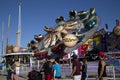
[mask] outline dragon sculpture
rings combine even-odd
[[[81,45],[89,38],[93,35],[98,28],[100,23],[100,19],[96,14],[96,10],[95,8],[91,8],[90,11],[81,11],[71,10],[69,13],[69,19],[67,20],[62,16],[58,17],[55,21],[56,21],[57,25],[55,28],[51,28],[47,26],[44,27],[44,31],[45,31],[48,33],[44,35],[39,34],[41,35],[35,35],[34,38],[36,40],[32,40],[29,44],[28,42],[28,49],[36,53],[37,54],[44,54],[51,55],[49,54],[54,53],[58,54],[63,55],[67,53],[71,53],[72,51],[76,49]]]

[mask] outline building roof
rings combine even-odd
[[[34,53],[26,52],[24,53],[14,53],[4,54],[0,55],[0,57],[3,57],[13,55],[28,55],[26,54],[30,55],[34,55]]]

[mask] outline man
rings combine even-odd
[[[77,55],[73,55],[73,61],[72,72],[70,76],[73,77],[74,80],[81,80],[81,74],[82,66],[80,62],[77,57]]]
[[[53,74],[54,72],[53,76],[53,80],[57,80],[61,78],[61,65],[59,63],[59,58],[56,58],[54,62],[53,69]]]
[[[12,71],[10,63],[9,65],[8,63],[6,67],[7,73],[7,80],[11,80],[11,73]]]
[[[100,62],[99,60],[98,67],[98,78],[95,80],[107,80],[106,68],[106,64],[104,58],[104,54],[101,50],[98,54],[99,56]]]
[[[82,76],[81,80],[87,80],[87,59],[83,59],[82,72]]]
[[[51,56],[48,56],[46,60],[47,60],[44,64],[42,69],[40,70],[43,71],[44,71],[45,75],[45,80],[52,80],[53,73],[52,70],[53,64],[51,60]]]

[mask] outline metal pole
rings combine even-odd
[[[113,76],[114,80],[116,80],[115,75],[115,66],[113,66]]]
[[[40,63],[39,65],[40,61],[38,59],[38,63],[37,70],[40,71],[39,68],[40,70]]]
[[[6,41],[6,53],[8,53],[7,49],[9,42],[8,44],[9,39],[8,41],[10,29],[10,14],[8,17],[8,26],[6,38],[7,38]]]
[[[2,56],[4,53],[4,22],[2,22]]]

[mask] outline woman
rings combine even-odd
[[[12,71],[11,74],[12,72],[11,76],[12,80],[16,80],[16,65],[14,63],[11,67]]]

